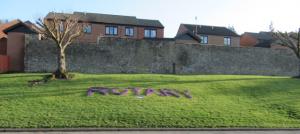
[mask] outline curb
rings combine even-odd
[[[27,128],[29,129],[23,128],[2,128],[4,129],[0,129],[0,132],[78,132],[97,131],[300,131],[300,128],[273,128],[275,129],[269,128]]]

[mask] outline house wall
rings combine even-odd
[[[127,38],[140,39],[144,39],[144,29],[147,27],[129,26],[134,28],[134,35],[133,37],[125,36],[125,27],[127,27],[128,26],[121,25],[103,24],[99,24],[93,23],[89,25],[93,26],[92,27],[92,32],[90,33],[84,33],[79,39],[80,42],[89,42],[93,43],[97,42],[98,37],[110,37]],[[118,35],[115,36],[105,35],[105,27],[108,26],[117,26],[118,28]],[[154,28],[157,29],[157,38],[164,38],[164,29],[162,28]]]
[[[16,32],[10,32],[6,35],[8,35],[7,44],[7,55],[9,56],[10,60],[10,64],[9,71],[17,72],[21,72],[24,71],[24,49],[25,39],[25,35],[24,33]]]
[[[7,53],[7,39],[6,38],[2,38],[1,40],[0,38],[0,55],[6,55]]]
[[[99,42],[99,44],[93,43],[74,44],[66,49],[67,67],[70,71],[86,73],[161,73],[166,74],[175,72],[178,74],[239,74],[262,75],[279,75],[294,76],[298,74],[298,60],[294,53],[285,49],[274,49],[249,47],[248,48],[201,45],[197,44],[177,44],[175,40],[168,40],[164,39],[160,40],[141,40],[109,38],[102,38]],[[51,72],[55,70],[57,66],[56,48],[52,41],[45,40],[39,41],[35,36],[26,35],[25,62],[25,72]]]
[[[254,47],[258,42],[258,40],[250,35],[248,34],[243,34],[240,39],[240,46],[243,47]]]
[[[208,37],[208,45],[224,46],[224,37],[226,36],[219,36],[211,35],[207,35]],[[240,37],[231,37],[231,45],[229,46],[235,47],[239,47],[240,45]]]
[[[8,72],[9,68],[9,57],[4,55],[0,55],[0,73],[4,73]]]

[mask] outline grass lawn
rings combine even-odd
[[[27,83],[30,80],[41,79],[43,74],[0,74],[0,128],[50,128],[77,127],[142,128],[202,128],[229,127],[272,128],[276,127],[285,128],[300,127],[300,80],[283,77],[255,76],[213,75],[194,75],[190,76],[178,75],[157,75],[147,74],[127,75],[123,74],[119,75],[115,74],[111,75],[97,75],[77,74],[73,80],[69,81],[51,81],[46,84],[29,87]],[[105,96],[98,94],[88,97],[86,96],[87,87],[99,86],[125,88],[130,87],[153,88],[157,89],[162,88],[172,88],[180,90],[190,89],[193,99],[169,97],[162,97],[155,95],[149,96],[142,99],[138,98],[131,93],[126,96],[117,96],[111,95]]]

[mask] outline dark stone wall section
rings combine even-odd
[[[67,56],[68,69],[73,72],[90,73],[152,73],[171,74],[175,72],[178,74],[238,74],[261,75],[271,75],[292,76],[296,76],[298,71],[298,61],[294,53],[286,49],[251,48],[228,47],[222,46],[201,46],[198,44],[178,44],[173,40],[139,40],[127,39],[103,38],[96,44],[73,44],[67,48],[66,52]],[[40,40],[34,35],[26,35],[25,42],[25,72],[51,72],[55,70],[57,65],[56,48],[53,42],[48,40]]]

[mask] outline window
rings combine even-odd
[[[91,33],[92,32],[92,28],[91,25],[85,25],[83,28],[83,32],[86,33]]]
[[[134,28],[132,27],[125,27],[125,36],[134,36]]]
[[[208,36],[201,35],[200,38],[201,39],[200,43],[203,44],[208,44]]]
[[[224,45],[226,46],[230,46],[231,44],[231,38],[229,37],[224,37]]]
[[[64,25],[62,21],[61,21],[59,25],[59,31],[62,32],[64,31]]]
[[[118,35],[118,30],[117,26],[107,26],[106,29],[105,34],[108,35]]]
[[[144,34],[145,38],[156,38],[157,34],[157,31],[154,29],[145,29]]]

